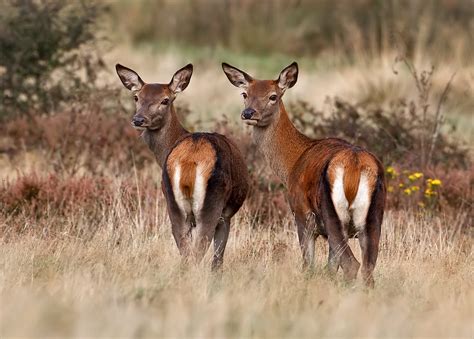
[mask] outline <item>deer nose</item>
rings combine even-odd
[[[256,111],[252,108],[246,108],[242,113],[241,115],[244,120],[247,120],[252,118]]]
[[[134,116],[132,122],[135,126],[139,126],[138,127],[143,125],[145,121],[145,118],[142,116]]]

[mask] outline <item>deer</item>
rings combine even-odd
[[[363,148],[338,138],[312,139],[299,132],[290,119],[282,99],[285,91],[297,84],[298,72],[298,63],[294,62],[281,71],[277,80],[257,80],[245,72],[226,63],[222,63],[222,68],[230,83],[239,88],[244,100],[244,108],[240,115],[244,123],[253,127],[253,140],[269,165],[286,187],[288,202],[296,223],[299,243],[302,254],[304,269],[314,269],[315,239],[320,235],[328,240],[329,250],[327,269],[333,277],[341,266],[346,282],[353,282],[357,277],[360,265],[348,244],[348,238],[358,237],[362,255],[362,276],[367,287],[374,287],[373,273],[377,260],[386,195],[386,188],[383,166],[377,157]]]
[[[141,137],[154,155],[162,171],[162,191],[165,197],[168,213],[171,223],[172,233],[180,254],[185,259],[193,258],[201,262],[213,239],[214,245],[214,253],[211,267],[214,272],[222,267],[225,249],[229,235],[231,220],[243,204],[249,189],[247,168],[242,155],[235,143],[226,137],[216,133],[189,133],[179,121],[174,106],[174,101],[179,93],[187,88],[193,72],[193,67],[191,63],[176,71],[169,83],[145,83],[135,71],[117,63],[116,71],[124,86],[132,92],[136,107],[131,123],[135,129],[142,131]]]

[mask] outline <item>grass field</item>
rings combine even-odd
[[[294,225],[290,219],[274,225],[273,229],[252,229],[247,226],[252,215],[245,210],[239,214],[233,225],[222,274],[210,274],[208,258],[199,266],[182,266],[163,209],[158,207],[150,218],[154,222],[150,231],[139,216],[129,214],[117,204],[108,216],[104,215],[104,222],[87,240],[71,236],[67,232],[46,236],[26,235],[3,242],[0,251],[0,298],[1,302],[0,325],[2,337],[36,336],[99,337],[352,337],[473,337],[472,319],[474,303],[473,284],[474,280],[472,238],[458,233],[456,227],[466,215],[456,218],[432,218],[397,212],[389,212],[384,222],[380,258],[375,272],[376,288],[366,292],[360,281],[354,286],[345,286],[340,276],[333,280],[326,276],[323,268],[327,254],[326,244],[322,239],[317,242],[317,270],[312,274],[303,274],[300,269],[300,257]],[[359,257],[358,244],[354,241],[351,245]],[[72,218],[65,221],[72,224],[78,221]]]
[[[474,233],[472,212],[474,180],[474,72],[472,35],[473,11],[468,0],[433,1],[411,0],[389,1],[370,0],[343,2],[303,0],[293,1],[137,0],[96,2],[108,6],[96,18],[91,44],[79,47],[87,65],[97,53],[103,66],[88,69],[98,78],[87,92],[78,91],[51,112],[18,110],[8,117],[1,109],[0,140],[0,337],[167,338],[281,337],[292,338],[348,337],[387,338],[474,338]],[[326,274],[327,242],[317,239],[315,272],[303,272],[294,219],[285,200],[285,191],[251,141],[251,128],[239,121],[243,105],[240,91],[230,84],[220,66],[224,60],[260,79],[276,78],[284,67],[297,60],[300,71],[297,84],[285,93],[284,102],[288,109],[300,99],[326,117],[336,116],[335,97],[366,115],[391,112],[390,121],[407,122],[409,134],[377,125],[385,133],[368,147],[397,175],[388,176],[389,197],[384,221],[374,289],[368,291],[359,279],[353,286],[344,283],[341,272],[333,279]],[[162,171],[129,122],[135,110],[131,93],[124,89],[114,69],[117,62],[136,70],[146,82],[168,83],[176,70],[191,62],[195,68],[189,87],[175,99],[179,109],[189,113],[182,122],[192,131],[218,131],[234,138],[245,154],[251,178],[252,193],[234,218],[222,272],[211,274],[211,250],[201,264],[182,264],[172,233],[160,184]],[[395,61],[403,54],[422,77],[434,66],[434,75],[425,82],[430,91],[425,100],[406,64]],[[442,93],[454,74],[446,99],[440,107],[446,121],[436,142],[433,121]],[[439,159],[424,166],[420,158],[428,135]],[[20,49],[42,68],[41,50]],[[31,74],[12,74],[18,88],[29,84]],[[63,1],[24,1],[27,10],[48,2],[54,7]],[[439,179],[433,195],[426,197],[427,178]],[[33,23],[18,17],[16,25],[36,34]],[[0,64],[0,78],[6,69],[21,70],[13,53],[10,67]],[[386,138],[413,140],[405,150],[401,142],[392,147]],[[357,239],[349,243],[360,262],[360,251]],[[0,83],[0,93],[12,95],[9,83]],[[80,1],[71,18],[93,1]],[[363,132],[349,123],[349,132],[355,132],[355,141]],[[72,73],[86,80],[84,65]],[[17,42],[7,34],[0,35],[9,45]],[[400,158],[381,158],[401,149]],[[453,149],[466,151],[457,162]],[[413,172],[419,172],[418,182],[408,179]],[[62,78],[53,71],[50,83]],[[336,133],[346,121],[339,117]],[[2,20],[15,12],[2,11]],[[36,39],[18,39],[27,45]],[[43,19],[55,16],[44,12]],[[449,140],[458,146],[451,150]]]
[[[380,258],[375,272],[376,288],[366,292],[360,281],[354,286],[345,286],[341,277],[331,280],[323,269],[327,256],[326,242],[319,238],[317,249],[317,269],[313,274],[303,273],[295,228],[291,216],[251,228],[255,216],[247,204],[234,220],[222,274],[214,275],[210,272],[210,253],[202,265],[187,267],[182,265],[173,239],[161,192],[156,191],[149,206],[128,209],[117,192],[111,205],[102,208],[102,214],[94,220],[89,217],[90,211],[78,209],[58,218],[54,210],[46,208],[47,217],[41,223],[33,219],[25,219],[20,234],[8,231],[12,220],[8,216],[0,221],[3,230],[0,251],[0,337],[294,337],[473,337],[474,277],[472,235],[459,229],[460,225],[469,225],[469,215],[465,208],[454,214],[431,216],[417,212],[389,211],[384,222]],[[394,76],[388,57],[384,62],[372,64],[366,69],[356,67],[319,69],[303,65],[298,85],[287,93],[287,101],[303,98],[320,107],[326,96],[341,95],[355,100],[373,92],[370,86],[379,88],[380,102],[385,103],[393,97],[410,95],[411,81],[407,75]],[[241,100],[216,65],[198,67],[190,86],[178,99],[192,107],[191,122],[198,119],[211,122],[225,114],[236,124]],[[136,55],[128,48],[123,53],[113,52],[106,58],[111,66],[118,61],[137,69],[147,81],[167,82],[174,71],[187,61],[187,57],[172,51],[158,53],[142,51]],[[32,172],[49,173],[56,171],[42,151],[20,153],[11,159],[3,155],[1,174],[4,182]],[[473,125],[464,112],[450,116],[456,121],[464,121],[460,135],[469,140]],[[145,167],[145,178],[156,185],[160,179],[157,164]],[[270,65],[265,71],[257,71],[257,65],[251,61],[247,65],[258,74],[264,76],[281,65]],[[133,180],[134,168],[130,163],[130,171],[120,175]],[[439,83],[450,73],[448,67],[441,73]],[[360,259],[357,241],[350,243]],[[111,71],[109,81],[119,83]],[[118,176],[116,172],[105,172],[111,177]],[[236,125],[242,132],[247,128]]]

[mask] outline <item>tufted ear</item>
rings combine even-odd
[[[224,72],[231,83],[235,86],[241,88],[246,89],[253,80],[251,76],[244,72],[226,63],[222,63],[222,67]]]
[[[293,62],[293,63],[282,70],[277,81],[279,87],[283,90],[285,90],[292,87],[296,84],[298,76],[298,66],[296,62]]]
[[[132,91],[138,91],[143,87],[144,83],[137,73],[131,69],[128,68],[119,64],[116,64],[116,71],[124,86],[128,89]]]
[[[193,66],[192,64],[188,64],[182,68],[177,71],[173,76],[168,86],[172,92],[177,93],[184,91],[184,89],[186,89],[190,82],[193,71]]]

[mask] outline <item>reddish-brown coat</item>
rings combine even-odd
[[[361,173],[364,172],[368,178],[369,190],[371,195],[373,191],[379,174],[379,167],[378,160],[372,155],[366,151],[357,147],[354,147],[342,150],[335,155],[331,160],[328,167],[328,174],[329,182],[332,188],[335,178],[335,172],[338,167],[342,167],[344,170],[344,175],[343,179],[345,196],[349,203],[351,205],[356,196],[359,185]]]
[[[254,127],[254,139],[274,171],[287,186],[290,206],[294,213],[305,266],[313,266],[315,236],[322,235],[327,237],[329,244],[329,268],[333,273],[340,264],[348,281],[354,279],[360,266],[347,243],[347,236],[358,236],[362,252],[364,281],[369,285],[373,285],[372,273],[377,257],[385,199],[385,188],[383,168],[377,158],[367,151],[342,140],[335,138],[312,140],[298,131],[290,120],[281,99],[285,91],[295,85],[298,77],[298,67],[295,62],[282,70],[277,80],[258,80],[246,73],[226,63],[222,64],[223,70],[231,83],[244,91],[244,100],[245,108],[241,114],[243,120]],[[343,197],[339,188],[335,188],[336,170],[341,166],[343,171],[342,185]],[[359,197],[357,193],[362,187],[364,192]],[[359,185],[363,174],[364,186]],[[352,205],[357,199],[357,204]]]
[[[173,76],[169,84],[146,84],[135,71],[117,63],[116,67],[117,73],[125,87],[133,92],[136,103],[136,111],[131,124],[143,130],[142,138],[154,154],[162,170],[162,190],[166,199],[168,211],[172,226],[172,232],[180,252],[184,256],[194,253],[197,260],[202,259],[213,239],[214,241],[214,256],[212,264],[213,270],[221,267],[230,227],[230,220],[243,204],[248,191],[248,173],[243,157],[237,147],[223,135],[211,133],[190,133],[183,128],[176,115],[173,104],[177,94],[183,91],[189,84],[194,67],[189,64],[177,71]],[[176,188],[173,179],[180,178]],[[190,232],[194,227],[196,232]],[[200,183],[196,184],[199,177]]]
[[[208,140],[203,138],[195,140],[192,138],[187,138],[176,145],[169,154],[166,164],[170,178],[173,178],[175,170],[179,165],[180,171],[180,179],[179,188],[185,198],[190,199],[194,191],[194,187],[196,175],[196,171],[198,164],[200,167],[200,175],[203,177],[204,183],[207,183],[211,175],[215,165],[216,159],[216,152],[212,145]]]

